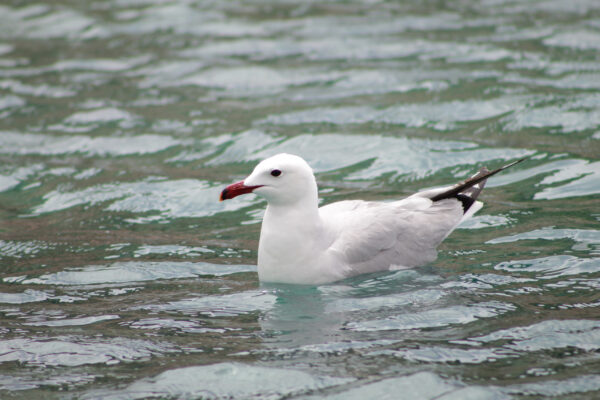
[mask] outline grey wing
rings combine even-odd
[[[323,208],[322,216],[328,225],[334,229],[333,233],[336,238],[330,246],[330,251],[343,260],[350,270],[348,274],[355,274],[385,270],[393,265],[407,267],[423,265],[434,260],[437,256],[436,247],[452,230],[463,216],[461,202],[451,199],[434,202],[429,199],[420,197],[391,203],[383,203],[356,201],[343,202]]]
[[[323,207],[321,213],[332,239],[329,251],[347,270],[347,275],[384,270],[393,265],[411,267],[425,264],[434,260],[437,255],[436,248],[442,241],[464,218],[468,218],[483,205],[476,200],[488,178],[524,160],[521,159],[492,171],[482,168],[477,174],[453,186],[419,192],[402,200],[390,203],[384,203],[357,201],[344,201]]]

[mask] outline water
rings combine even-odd
[[[130,0],[63,2],[5,2],[0,9],[0,398],[123,399],[127,398],[470,399],[598,398],[600,394],[600,202],[600,3],[595,0],[411,2],[150,1]],[[490,181],[482,197],[486,207],[443,242],[438,260],[421,268],[358,277],[317,288],[258,284],[255,264],[258,235],[264,202],[252,195],[219,204],[217,195],[224,186],[246,176],[258,160],[284,150],[302,155],[316,168],[323,204],[342,199],[388,200],[467,177],[483,165],[493,168],[522,156],[531,158]]]

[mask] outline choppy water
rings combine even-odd
[[[546,397],[588,399],[600,397],[600,3],[596,0],[409,2],[176,1],[134,0],[63,2],[5,2],[0,8],[0,398],[47,398],[121,399],[132,398],[532,399]],[[527,154],[530,159],[491,181],[483,195],[486,207],[447,239],[436,262],[422,268],[361,277],[321,287],[259,286],[255,269],[257,241],[264,202],[252,196],[218,204],[220,188],[247,175],[257,160],[280,151],[299,153],[316,168],[324,202],[353,198],[384,200],[467,177],[483,164],[494,167]]]

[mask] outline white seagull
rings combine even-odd
[[[519,160],[490,172],[485,167],[472,177],[452,186],[418,192],[401,200],[390,202],[347,200],[318,207],[318,191],[313,169],[300,157],[284,153],[262,160],[245,180],[226,187],[221,193],[220,200],[227,200],[246,193],[254,193],[265,198],[268,202],[261,229],[258,253],[258,273],[260,281],[299,284],[322,284],[336,281],[360,274],[400,268],[409,268],[424,265],[436,259],[436,247],[464,220],[480,209],[483,204],[476,200],[483,188],[487,178],[523,160]]]

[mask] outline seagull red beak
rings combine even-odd
[[[244,181],[241,181],[228,186],[221,192],[220,196],[219,201],[223,201],[229,199],[245,194],[250,193],[254,190],[258,188],[264,186],[262,185],[252,186],[248,186],[244,185]]]

